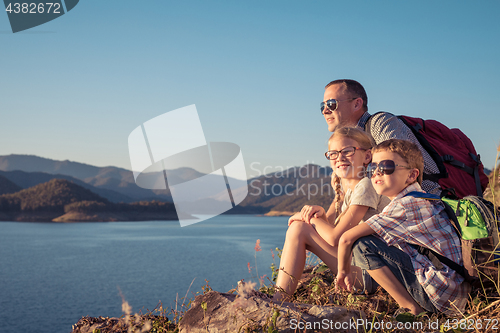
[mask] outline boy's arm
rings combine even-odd
[[[333,246],[337,246],[340,238],[344,232],[358,225],[361,220],[365,215],[369,208],[370,207],[358,205],[349,206],[345,213],[340,219],[339,223],[332,230],[332,226],[322,223],[319,220],[313,219],[309,222],[314,225],[317,231],[329,244]]]
[[[326,212],[326,217],[329,223],[332,224],[335,222],[336,216],[336,199],[334,199]]]
[[[362,237],[370,235],[374,233],[373,229],[371,229],[369,225],[365,223],[362,223],[347,231],[340,237],[338,249],[338,264],[337,285],[345,289],[350,290],[352,289],[352,278],[350,275],[351,260],[351,256],[352,244],[358,239]]]

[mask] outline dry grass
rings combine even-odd
[[[335,275],[325,266],[321,264],[313,267],[306,268],[299,282],[297,290],[293,297],[293,302],[321,305],[332,305],[343,306],[350,309],[362,310],[372,322],[397,322],[396,318],[400,321],[409,321],[421,324],[422,329],[418,329],[420,324],[415,324],[416,329],[405,329],[404,332],[428,332],[431,324],[440,323],[437,331],[448,332],[463,332],[459,330],[452,330],[453,324],[457,322],[457,327],[460,328],[460,323],[467,323],[471,327],[479,322],[485,323],[491,319],[500,318],[500,297],[498,288],[478,289],[473,291],[465,312],[461,317],[450,317],[440,314],[432,314],[415,317],[409,314],[405,314],[395,317],[395,314],[399,307],[392,297],[381,288],[374,295],[355,295],[343,290],[336,290],[334,281]],[[394,329],[381,330],[377,332],[395,332]],[[448,322],[451,327],[440,327]],[[500,321],[496,326],[500,331]],[[484,332],[484,328],[476,331]]]

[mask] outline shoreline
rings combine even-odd
[[[295,212],[285,211],[271,211],[267,213],[260,216],[291,216],[295,214]]]

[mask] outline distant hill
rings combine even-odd
[[[0,195],[4,194],[13,193],[21,190],[22,188],[7,178],[0,175]]]
[[[137,201],[130,197],[118,192],[104,188],[95,187],[76,178],[70,176],[59,174],[51,174],[40,172],[10,171],[0,171],[0,176],[7,179],[18,187],[18,190],[5,193],[12,193],[17,191],[35,186],[39,184],[45,183],[53,179],[65,179],[91,191],[112,202],[130,202]],[[0,194],[2,194],[3,185],[0,182]]]
[[[177,216],[173,203],[155,202],[139,202],[130,204],[124,203],[112,203],[87,189],[70,181],[62,179],[53,179],[47,182],[13,193],[0,195],[0,220],[9,221],[53,221],[60,222],[83,221],[114,221],[159,220],[176,220]]]
[[[42,173],[54,175],[58,178],[62,175],[69,176],[73,179],[78,179],[96,188],[104,190],[111,190],[126,197],[120,197],[110,193],[100,192],[99,194],[115,202],[148,201],[155,200],[172,202],[172,197],[169,189],[163,190],[152,190],[142,188],[136,185],[132,171],[116,167],[98,167],[86,164],[68,161],[58,161],[31,155],[16,155],[0,156],[0,171],[10,172],[15,171],[22,171],[26,173]],[[168,183],[176,183],[202,176],[198,171],[188,168],[181,168],[174,170],[169,170]],[[205,183],[215,182],[219,181],[220,176],[211,175],[205,179]],[[13,175],[9,175],[3,174],[8,178],[21,187],[26,187],[20,184],[22,177],[18,177],[13,181]],[[235,180],[233,178],[234,183],[244,185],[245,181]]]
[[[311,164],[301,167],[295,167],[268,175],[264,175],[250,180],[248,189],[249,193],[247,198],[239,205],[243,207],[260,207],[268,212],[292,212],[300,210],[304,204],[319,205],[328,209],[334,197],[334,192],[330,185],[331,181],[330,177],[332,170],[328,167],[323,167],[316,165]]]
[[[143,189],[136,185],[131,171],[121,168],[109,166],[110,167],[98,167],[82,163],[67,161],[59,161],[40,157],[33,155],[14,155],[0,156],[0,171],[22,171],[28,173],[42,173],[56,175],[64,175],[77,179],[97,188],[114,191],[124,196],[109,199],[116,202],[121,201],[128,202],[142,200],[153,200],[172,201],[171,196],[169,191],[154,191],[147,189]],[[13,182],[24,187],[16,181]],[[104,196],[109,196],[103,193]]]
[[[88,190],[67,180],[59,179],[53,179],[48,182],[36,185],[36,186],[13,193],[0,196],[0,209],[3,211],[51,211],[59,213],[64,213],[64,206],[71,203],[81,201],[93,201],[107,203],[107,200]]]
[[[62,174],[83,180],[87,178],[102,177],[108,177],[120,179],[125,179],[129,178],[129,181],[133,182],[133,176],[131,171],[116,167],[98,167],[86,164],[76,162],[72,162],[68,160],[60,161],[44,158],[33,155],[21,155],[11,154],[13,155],[0,156],[0,170],[7,171],[11,171],[18,170],[28,172],[42,172],[52,174]]]

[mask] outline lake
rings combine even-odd
[[[155,308],[160,300],[164,307],[174,308],[176,297],[181,301],[187,292],[187,300],[194,298],[193,293],[200,292],[206,278],[214,290],[226,292],[235,287],[240,279],[256,281],[256,265],[259,275],[271,276],[270,266],[273,261],[271,249],[282,248],[287,226],[287,217],[265,217],[246,215],[222,215],[190,226],[181,228],[178,222],[166,221],[58,224],[52,223],[0,222],[0,333],[34,332],[69,333],[72,326],[83,316],[121,317],[122,296],[132,307],[133,313]],[[261,252],[254,252],[256,239],[260,239]],[[275,254],[275,264],[279,265],[279,258]],[[252,267],[252,273],[247,269],[248,262]]]

